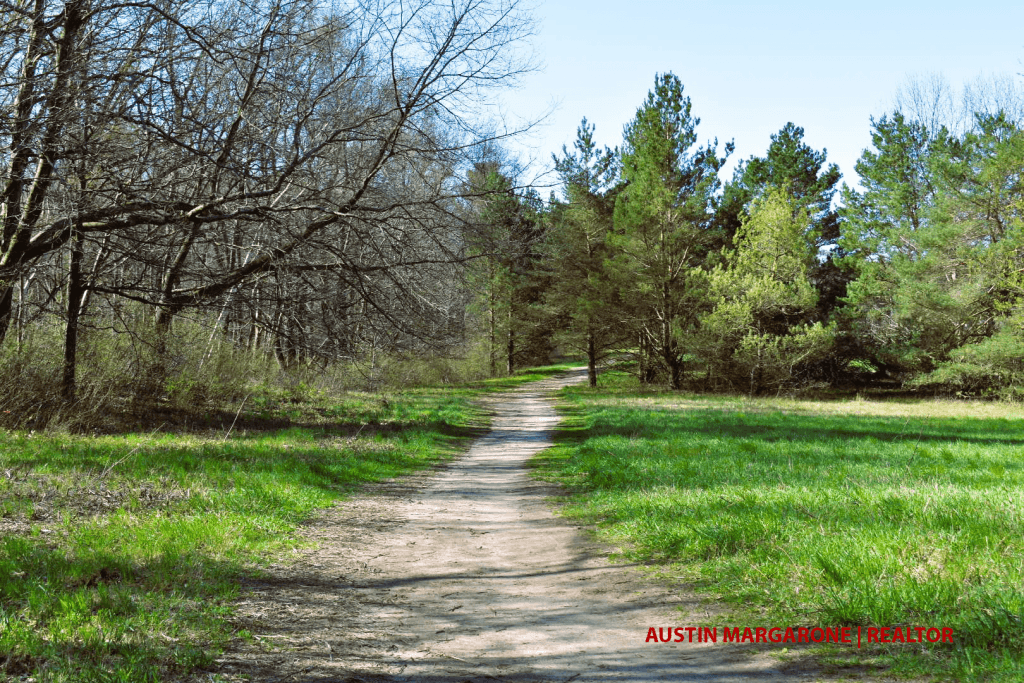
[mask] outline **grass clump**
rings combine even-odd
[[[1024,494],[1024,423],[1014,406],[957,402],[821,402],[640,393],[629,378],[611,376],[607,390],[565,389],[571,427],[563,433],[558,446],[541,457],[542,472],[576,492],[568,514],[599,524],[607,537],[623,543],[637,560],[671,562],[675,571],[709,593],[741,605],[773,625],[947,626],[955,631],[954,646],[878,646],[873,649],[897,672],[950,674],[959,680],[1017,680],[1024,665]]]

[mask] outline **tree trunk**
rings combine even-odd
[[[495,320],[493,305],[489,308],[489,362],[490,376],[492,377],[496,376],[496,343]]]
[[[674,308],[671,293],[668,282],[664,282],[662,287],[663,307],[661,350],[664,363],[669,370],[670,380],[670,389],[675,390],[681,389],[682,363],[677,350],[677,344],[672,333],[672,320],[674,316]]]
[[[2,344],[10,325],[13,309],[13,298],[14,288],[13,284],[0,284],[0,346]]]
[[[192,222],[188,236],[180,246],[173,262],[169,264],[161,282],[162,300],[163,304],[157,318],[157,352],[160,357],[160,371],[164,369],[167,338],[170,332],[173,319],[183,308],[183,304],[175,300],[174,291],[200,229],[200,223]]]
[[[663,359],[669,371],[670,377],[670,388],[673,390],[678,390],[682,388],[682,374],[683,364],[677,352],[675,340],[672,338],[670,324],[664,321],[663,326],[662,353]]]
[[[496,300],[495,291],[495,277],[493,263],[489,261],[488,303],[489,319],[489,347],[490,377],[496,377],[496,332],[495,309]]]
[[[590,387],[597,387],[596,355],[596,347],[593,329],[588,329],[588,378]]]
[[[506,349],[507,355],[507,373],[510,377],[514,370],[514,360],[515,344],[511,305],[510,304],[508,316],[508,322],[507,345]]]
[[[682,388],[683,364],[673,352],[672,357],[672,362],[670,367],[671,379],[671,388],[674,390],[681,390]]]
[[[76,367],[78,332],[78,325],[84,289],[82,279],[81,266],[83,258],[82,237],[81,233],[77,229],[71,239],[71,256],[67,297],[67,318],[65,336],[62,387],[63,398],[69,402],[74,401],[76,390]]]
[[[648,383],[646,365],[646,342],[644,332],[640,332],[638,342],[638,381],[642,384]]]

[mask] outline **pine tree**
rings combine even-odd
[[[874,122],[873,149],[865,152],[857,166],[864,189],[863,193],[846,192],[847,243],[859,276],[849,289],[854,329],[871,361],[892,372],[924,374],[919,383],[941,385],[961,391],[996,390],[1012,375],[1024,379],[1007,348],[1024,352],[1024,335],[1020,330],[1021,293],[1020,280],[1024,258],[1022,242],[1024,191],[1020,170],[1024,165],[1024,130],[1001,113],[976,115],[974,128],[956,136],[945,129],[933,132],[898,112]]]
[[[702,319],[703,354],[716,378],[727,381],[735,388],[741,387],[753,394],[799,380],[800,371],[827,354],[831,347],[833,328],[814,320],[817,295],[810,278],[816,261],[815,233],[808,211],[784,187],[770,189],[754,202],[734,237],[735,249],[725,253],[725,264],[717,266],[710,278],[714,309]]]
[[[771,142],[764,157],[753,156],[737,165],[731,181],[726,183],[715,219],[714,230],[725,249],[736,233],[753,201],[762,196],[771,188],[787,188],[787,192],[797,206],[806,210],[811,218],[811,226],[817,236],[817,245],[825,257],[814,264],[812,279],[819,294],[818,312],[820,318],[825,319],[838,307],[852,276],[848,269],[840,265],[842,251],[839,242],[839,216],[831,206],[842,174],[836,164],[827,164],[827,150],[815,150],[804,142],[804,129],[789,121],[778,133],[771,135]]]
[[[616,252],[612,267],[641,348],[641,365],[656,356],[667,372],[672,389],[681,389],[686,355],[684,339],[695,327],[702,306],[706,301],[706,275],[701,267],[713,242],[709,233],[719,181],[717,173],[726,158],[717,156],[717,141],[702,147],[696,146],[699,120],[691,115],[691,100],[683,95],[683,85],[674,74],[657,75],[654,88],[625,130],[625,140],[620,156],[625,186],[617,198],[614,215],[614,231],[610,241]],[[726,145],[726,156],[732,151],[732,144]]]
[[[559,336],[561,343],[587,354],[589,386],[597,386],[597,364],[607,351],[624,341],[616,291],[609,280],[605,261],[609,255],[607,239],[612,227],[615,182],[617,171],[615,154],[606,148],[600,151],[593,140],[594,127],[584,119],[578,129],[572,153],[563,147],[562,156],[553,159],[564,189],[564,202],[553,202],[547,240],[548,267],[554,274],[546,299],[554,314],[565,321],[564,330]]]
[[[531,306],[539,301],[541,288],[534,280],[534,271],[540,258],[539,245],[543,236],[543,222],[541,218],[541,203],[535,191],[517,189],[510,177],[502,173],[497,163],[481,163],[469,173],[468,181],[477,197],[477,231],[468,239],[477,265],[470,278],[478,296],[478,307],[485,311],[491,376],[498,375],[498,358],[503,355],[505,370],[510,376],[517,365],[517,359],[529,354],[529,342],[525,345],[528,352],[524,354],[524,341],[530,341]]]

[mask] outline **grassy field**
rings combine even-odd
[[[536,460],[542,476],[561,482],[574,493],[566,513],[598,526],[600,535],[623,546],[634,560],[663,562],[667,572],[737,606],[730,625],[785,626],[921,626],[953,628],[955,644],[921,645],[899,643],[862,648],[827,646],[817,650],[828,670],[884,668],[892,673],[964,680],[1018,681],[1024,679],[1024,411],[1020,405],[946,401],[819,401],[698,396],[640,391],[633,378],[609,372],[598,390],[576,387],[564,390],[568,421],[557,445]]]
[[[0,431],[0,680],[145,682],[175,680],[208,668],[225,643],[250,636],[231,627],[232,603],[244,578],[258,572],[261,564],[285,559],[296,546],[294,529],[317,511],[368,482],[400,475],[451,457],[486,426],[486,416],[472,406],[473,397],[547,376],[563,368],[552,367],[464,387],[422,389],[382,395],[352,393],[336,399],[323,396],[298,403],[257,396],[247,403],[235,428],[171,434],[160,431],[106,437]],[[284,423],[284,428],[254,428],[250,425]]]

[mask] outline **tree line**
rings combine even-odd
[[[500,284],[492,269],[485,274],[492,287],[508,289],[499,318],[506,321],[507,367],[513,367],[516,351],[510,340],[532,334],[539,344],[519,349],[523,358],[546,353],[542,328],[559,343],[588,356],[591,385],[601,358],[628,350],[641,382],[758,394],[796,387],[846,384],[896,386],[954,395],[1018,397],[1024,380],[1024,253],[1021,249],[1024,152],[1024,109],[1014,83],[970,89],[960,105],[940,81],[913,84],[893,111],[871,121],[872,145],[855,164],[861,187],[840,186],[840,170],[803,141],[804,130],[790,122],[773,136],[766,154],[739,161],[730,180],[723,183],[718,174],[734,147],[698,142],[697,119],[679,78],[662,73],[626,128],[620,147],[598,149],[593,128],[584,118],[573,146],[553,158],[562,190],[540,209],[535,194],[522,194],[517,201],[487,199],[494,229],[511,236],[511,215],[529,215],[535,239],[527,267],[504,264]]]
[[[585,119],[572,146],[552,158],[562,191],[543,200],[502,150],[517,132],[492,115],[496,95],[533,68],[523,49],[534,27],[519,0],[181,1],[14,0],[0,3],[0,258],[0,402],[15,421],[44,420],[71,405],[153,404],[176,394],[195,404],[232,376],[237,399],[259,362],[289,371],[408,353],[419,358],[465,356],[492,376],[568,349],[588,357],[592,384],[599,361],[610,354],[631,357],[641,382],[759,394],[794,386],[879,381],[957,393],[1015,395],[1021,379],[1020,100],[994,89],[957,110],[922,91],[908,93],[906,104],[872,122],[873,145],[858,162],[860,189],[839,186],[840,174],[792,123],[776,133],[765,155],[740,161],[728,182],[719,178],[734,146],[699,142],[698,120],[677,76],[660,74],[615,149],[599,148]]]

